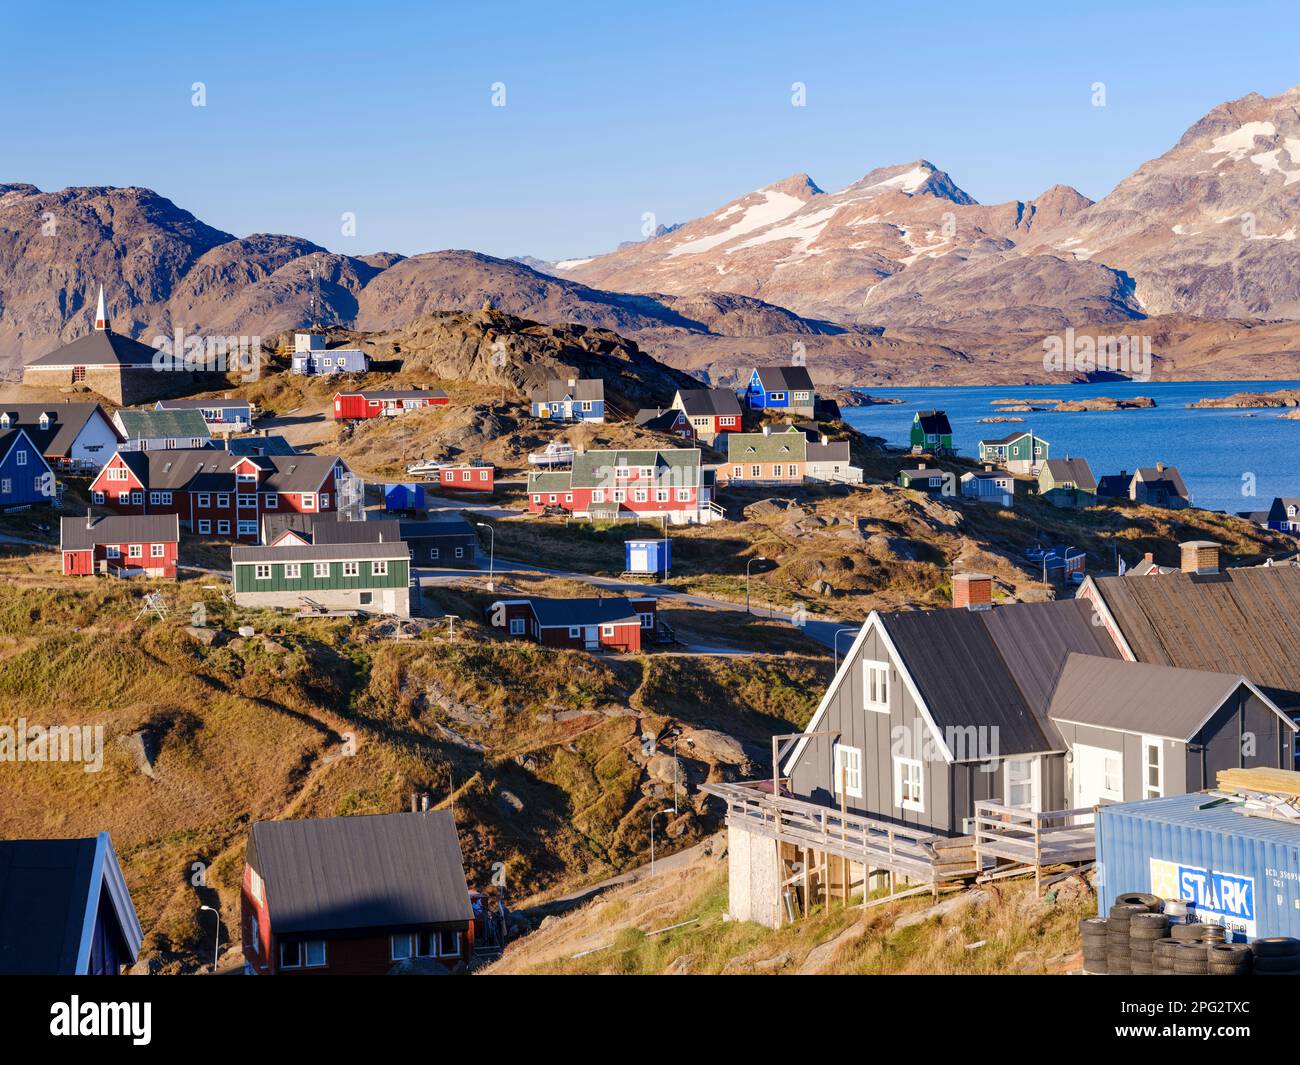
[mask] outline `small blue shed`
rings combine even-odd
[[[666,576],[671,566],[671,543],[667,538],[651,540],[630,540],[625,542],[625,572],[632,574],[653,575],[657,574]]]
[[[425,494],[425,485],[418,483],[399,483],[383,485],[385,510],[391,512],[398,512],[421,511],[426,509]]]
[[[1101,806],[1096,816],[1097,861],[1100,914],[1108,913],[1117,896],[1128,892],[1149,892],[1160,897],[1188,899],[1196,921],[1223,925],[1232,941],[1273,936],[1300,937],[1300,823],[1243,814],[1240,801],[1201,809],[1216,798],[1203,792]]]

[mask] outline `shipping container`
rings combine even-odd
[[[625,573],[650,575],[659,574],[666,575],[671,565],[671,542],[665,538],[654,540],[630,540],[625,543]]]
[[[1119,894],[1146,891],[1164,898],[1184,898],[1192,904],[1194,920],[1223,925],[1235,941],[1271,936],[1300,937],[1300,823],[1245,815],[1239,801],[1202,809],[1216,798],[1203,792],[1100,807],[1096,827],[1099,914],[1105,915]]]
[[[479,492],[492,493],[495,488],[495,467],[491,463],[477,462],[469,464],[442,467],[438,475],[442,490],[453,492]]]
[[[426,509],[425,494],[425,485],[416,483],[406,483],[404,484],[387,484],[383,486],[385,510],[391,512],[397,512],[420,511]]]

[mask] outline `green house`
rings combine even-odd
[[[953,438],[951,426],[945,412],[937,410],[917,411],[912,422],[910,439],[912,451],[916,453],[951,453],[953,449]]]
[[[996,440],[980,440],[979,445],[979,458],[982,463],[994,463],[1016,473],[1035,474],[1050,457],[1050,444],[1031,430],[1024,430]]]
[[[1038,490],[1040,495],[1056,506],[1064,508],[1080,508],[1094,505],[1096,501],[1097,484],[1087,460],[1083,458],[1072,458],[1068,457],[1061,459],[1049,459],[1043,463],[1038,476]]]
[[[345,611],[410,617],[410,563],[408,546],[399,539],[368,543],[299,543],[290,539],[277,546],[235,547],[231,549],[233,594],[237,606],[304,610],[308,612]]]

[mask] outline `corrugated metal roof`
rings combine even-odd
[[[48,369],[79,366],[115,366],[152,368],[155,364],[155,356],[170,362],[170,357],[161,354],[159,350],[111,330],[96,330],[38,358],[27,364],[27,368]]]
[[[378,543],[339,543],[296,545],[287,545],[278,547],[256,546],[237,546],[231,548],[232,564],[276,562],[356,561],[394,559],[409,559],[409,549],[401,540]]]
[[[807,437],[800,431],[779,431],[768,434],[760,433],[727,433],[728,461],[733,463],[778,461],[785,462],[805,462],[807,455]]]
[[[1300,709],[1300,569],[1285,567],[1230,568],[1217,574],[1200,576],[1176,572],[1153,576],[1095,578],[1096,587],[1136,658],[1143,662],[1243,675],[1258,685],[1279,707]]]
[[[693,487],[699,484],[700,450],[692,448],[651,450],[647,449],[592,450],[574,455],[571,471],[571,486],[576,487],[623,487],[622,479],[615,477],[615,471],[619,468],[652,469],[652,484],[668,487]]]
[[[713,389],[699,388],[679,389],[677,394],[680,399],[682,408],[688,415],[701,416],[732,416],[739,417],[743,414],[736,393],[728,389],[717,388]]]
[[[22,403],[0,403],[0,414],[9,414],[10,426],[24,428],[33,442],[46,456],[57,457],[69,455],[77,438],[87,423],[97,412],[115,436],[121,435],[98,403],[59,403],[46,404]],[[50,426],[46,430],[40,427],[41,414],[50,415]]]
[[[264,880],[272,927],[277,934],[466,922],[472,917],[461,852],[452,815],[446,811],[417,812],[254,823],[250,834],[249,861]]]
[[[86,550],[100,544],[179,542],[179,520],[176,514],[156,515],[117,515],[105,514],[92,517],[93,525],[88,529],[86,517],[63,517],[60,521],[60,536],[61,550]]]
[[[1050,459],[1043,463],[1043,468],[1055,483],[1073,482],[1079,489],[1095,493],[1097,486],[1096,481],[1086,458],[1068,458]]]
[[[531,402],[546,403],[562,402],[565,398],[581,401],[600,401],[604,399],[604,382],[600,379],[575,379],[573,385],[566,379],[551,379],[530,392]]]
[[[122,409],[117,412],[116,417],[123,432],[130,438],[143,437],[147,438],[162,437],[209,439],[212,435],[200,411],[192,409],[177,410],[133,409]]]
[[[528,599],[539,625],[553,627],[637,622],[639,617],[631,599],[617,597],[557,599],[532,597]]]
[[[755,369],[766,392],[777,391],[814,391],[814,386],[809,373],[806,367],[787,366],[783,367],[759,367]]]

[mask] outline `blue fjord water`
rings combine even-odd
[[[918,388],[865,388],[869,395],[900,399],[902,403],[845,409],[845,420],[862,432],[884,438],[890,445],[907,447],[914,412],[935,407],[947,411],[959,455],[976,458],[979,439],[1002,437],[1017,429],[1032,429],[1050,443],[1052,457],[1079,456],[1087,458],[1096,477],[1162,462],[1178,466],[1198,508],[1233,512],[1266,509],[1274,496],[1300,496],[1300,420],[1279,419],[1277,409],[1186,409],[1195,400],[1244,392],[1300,388],[1300,381],[1211,381]],[[1024,422],[980,423],[979,419],[999,414],[991,400],[1015,398],[1034,402],[1051,399],[1076,400],[1100,396],[1123,398],[1149,396],[1158,404],[1155,409],[1065,413],[1015,412]]]

